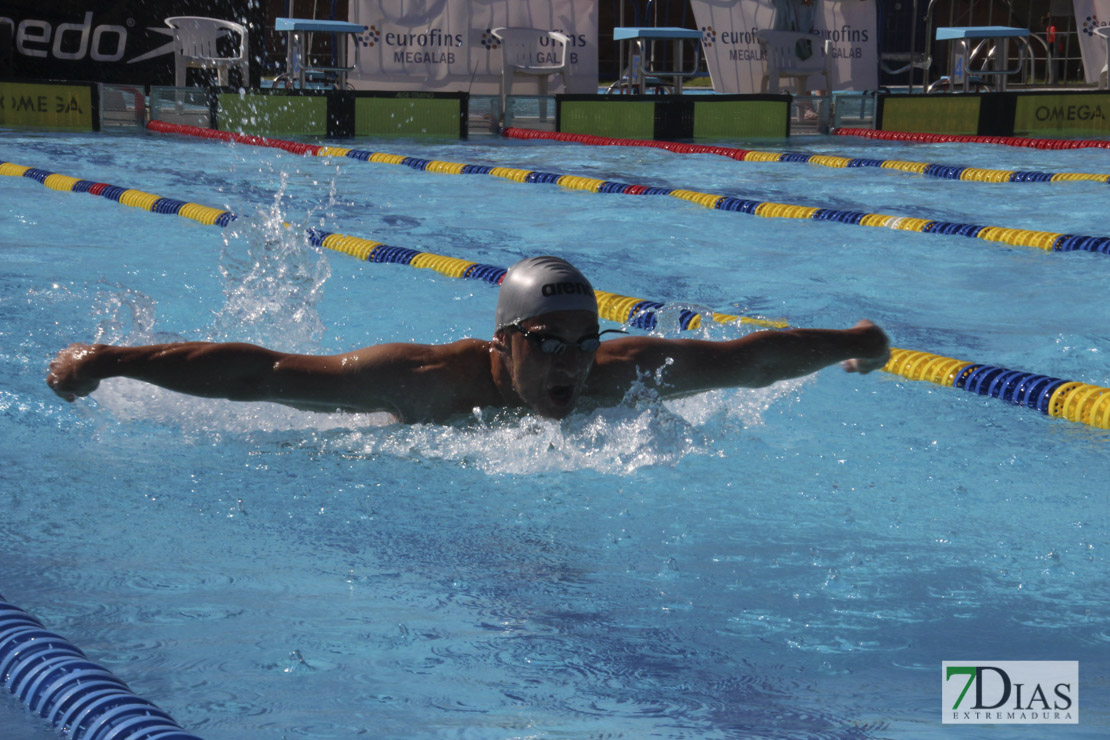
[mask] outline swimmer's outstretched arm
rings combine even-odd
[[[333,411],[343,405],[340,398],[333,398],[335,384],[321,381],[341,379],[341,365],[330,358],[291,355],[244,343],[185,342],[133,347],[102,345],[73,344],[61,351],[50,365],[47,381],[56,394],[68,401],[93,393],[104,378],[123,377],[134,379],[193,396],[244,401],[272,400],[297,405],[328,404]]]
[[[618,389],[635,380],[636,374],[663,368],[659,390],[666,398],[720,388],[766,386],[778,381],[803,376],[838,363],[848,372],[867,373],[882,367],[890,358],[889,339],[880,327],[864,319],[848,330],[799,329],[756,332],[734,340],[724,342],[636,337],[605,342],[599,350],[591,383],[602,396],[610,388]]]
[[[132,347],[74,344],[62,350],[50,365],[47,382],[57,395],[68,401],[94,392],[103,378],[128,377],[188,395],[242,401],[271,401],[306,410],[366,412],[387,411],[409,421],[439,415],[456,400],[448,395],[452,386],[441,381],[462,356],[487,357],[481,343],[472,340],[446,345],[383,344],[340,355],[318,356],[283,353],[250,344],[190,342]]]

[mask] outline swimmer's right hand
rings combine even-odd
[[[96,354],[98,346],[80,343],[74,343],[59,352],[49,367],[46,382],[58,396],[69,402],[92,393],[99,385],[99,379],[88,377],[92,359]]]

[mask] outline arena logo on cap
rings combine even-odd
[[[947,724],[1078,724],[1078,661],[943,661],[942,666],[942,723]]]
[[[579,282],[557,282],[544,284],[541,290],[543,297],[549,297],[559,295],[574,295],[579,294],[588,295],[594,293],[588,286]]]

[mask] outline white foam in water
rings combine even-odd
[[[330,451],[348,455],[367,456],[382,454],[399,457],[449,460],[491,473],[531,474],[562,471],[587,470],[625,476],[644,466],[675,465],[688,455],[714,454],[716,434],[736,434],[762,423],[763,413],[780,399],[795,396],[806,380],[782,382],[768,388],[710,392],[675,401],[646,400],[631,405],[577,413],[560,422],[525,413],[475,410],[474,418],[450,424],[399,424],[387,413],[354,414],[305,412],[272,403],[245,403],[187,397],[137,381],[112,379],[103,382],[90,404],[122,422],[150,421],[179,428],[186,433],[212,434],[296,431],[347,431],[323,441]]]
[[[534,474],[563,471],[586,470],[626,476],[645,466],[674,466],[688,455],[715,455],[714,434],[757,422],[762,411],[776,399],[797,389],[796,384],[778,384],[774,388],[707,394],[674,402],[650,402],[573,414],[561,422],[520,413],[477,413],[473,423],[450,425],[415,425],[377,432],[363,432],[346,442],[367,454],[379,453],[456,461],[490,473]]]

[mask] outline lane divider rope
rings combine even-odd
[[[925,352],[892,348],[890,361],[881,369],[910,380],[930,382],[1000,399],[1015,405],[1034,408],[1044,414],[1100,428],[1110,428],[1110,388],[984,364],[958,360]],[[391,263],[431,270],[449,277],[477,280],[499,286],[507,268],[482,264],[467,260],[389,245],[358,237],[308,227],[304,233],[312,245],[342,253],[370,263]],[[701,312],[680,306],[596,290],[600,318],[650,331],[658,327],[658,313],[670,307],[679,311],[679,329],[690,330],[701,326]],[[710,316],[715,322],[750,324],[771,328],[790,328],[787,322],[712,312]],[[0,174],[26,173],[32,169],[0,161]],[[222,211],[228,218],[199,221],[204,224],[225,227],[236,218],[230,212]],[[37,170],[31,178],[43,183],[54,173]],[[171,213],[143,207],[153,213]],[[84,182],[70,177],[67,181]]]
[[[879,140],[904,141],[922,143],[980,143],[1050,150],[1062,150],[1088,148],[1110,148],[1110,140],[1085,140],[1036,138],[1009,136],[964,135],[890,131],[847,127],[834,129],[832,134],[844,136],[855,136]]]
[[[305,231],[309,242],[314,245],[343,253],[371,263],[391,263],[405,265],[420,269],[430,269],[448,277],[480,280],[498,286],[506,273],[507,268],[476,263],[472,261],[399,247],[391,246],[367,239],[310,228]],[[658,327],[660,311],[676,311],[680,330],[692,330],[701,327],[702,312],[679,306],[669,306],[664,303],[595,289],[600,318],[650,331]],[[777,329],[790,328],[786,321],[715,312],[708,315],[714,322],[725,324],[744,324]]]
[[[0,161],[0,175],[23,177],[34,180],[54,190],[95,194],[132,207],[155,213],[179,215],[206,225],[226,227],[238,218],[232,212],[102,183],[95,183],[9,162]],[[309,228],[304,231],[312,244],[374,263],[393,263],[433,270],[449,277],[464,277],[499,285],[507,269],[415,250],[391,246],[367,239]],[[603,318],[649,330],[656,328],[658,311],[671,308],[678,311],[680,327],[684,330],[698,328],[701,324],[701,312],[670,306],[663,303],[596,290],[599,306],[604,308]],[[724,324],[740,323],[771,328],[787,328],[789,324],[780,320],[713,312],[711,316],[714,321]]]
[[[44,170],[0,161],[0,175],[33,179],[48,188],[55,190],[91,194],[144,210],[166,214],[175,214],[208,225],[226,226],[236,217],[230,212],[193,203],[166,198],[136,190],[123,188],[104,183],[64,176]]]
[[[32,712],[73,740],[201,740],[196,736],[185,732],[168,714],[152,703],[133,694],[126,684],[106,669],[90,661],[82,651],[60,635],[45,629],[42,622],[0,596],[0,684],[16,697]]]
[[[788,218],[887,228],[904,231],[969,237],[1016,246],[1034,247],[1048,251],[1088,251],[1110,255],[1110,236],[1090,236],[954,222],[758,201],[688,190],[635,185],[584,177],[504,167],[444,162],[352,149],[314,145],[156,121],[146,124],[150,130],[280,149],[302,155],[344,157],[373,162],[407,166],[413,169],[444,174],[478,174],[495,176],[521,183],[552,184],[593,193],[616,193],[632,195],[666,195],[683,199],[707,208],[748,214],[766,218]]]
[[[797,152],[766,152],[721,146],[702,145],[654,140],[624,139],[593,135],[543,131],[510,127],[502,130],[501,135],[509,138],[527,140],[549,140],[578,143],[591,146],[630,146],[655,148],[682,154],[713,154],[744,162],[776,162],[814,165],[832,168],[880,168],[944,179],[996,183],[1068,182],[1087,181],[1110,183],[1110,174],[1061,173],[1003,170],[891,160],[846,157],[822,154],[808,154]]]

